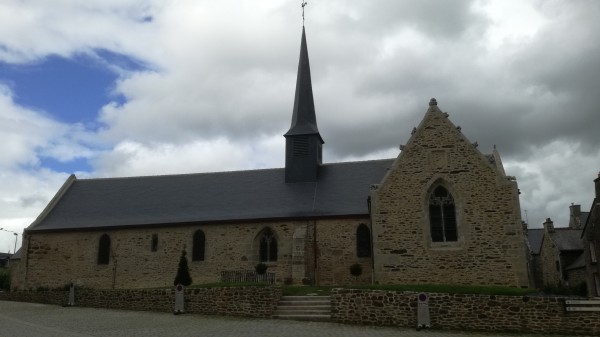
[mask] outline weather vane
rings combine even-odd
[[[303,26],[304,26],[305,17],[304,12],[304,8],[307,4],[307,2],[306,1],[302,1],[302,5],[301,3],[302,8],[302,12]]]

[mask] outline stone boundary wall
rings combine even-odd
[[[600,335],[600,316],[598,312],[566,312],[564,306],[565,297],[508,296],[464,294],[428,293],[432,329],[495,331],[552,334],[581,335]],[[417,313],[418,293],[373,290],[334,289],[331,294],[332,308],[332,321],[343,323],[388,326],[417,327]]]
[[[269,317],[273,314],[282,295],[282,288],[276,287],[234,287],[212,288],[197,288],[185,289],[185,312],[212,315],[255,317]],[[145,311],[174,312],[175,293],[174,289],[130,290],[113,290],[75,289],[75,302],[77,306],[99,308]],[[68,297],[68,291],[14,291],[10,292],[0,293],[0,300],[29,302],[59,305],[66,305]]]

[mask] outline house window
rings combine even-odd
[[[356,234],[356,245],[357,257],[371,257],[371,234],[369,228],[364,224],[360,224],[357,229]]]
[[[595,296],[600,296],[600,278],[598,274],[599,273],[594,273],[595,291]]]
[[[203,231],[201,230],[197,230],[194,234],[193,238],[193,242],[192,261],[204,261],[205,255],[205,235]]]
[[[278,250],[277,241],[271,229],[267,228],[260,233],[259,252],[259,257],[261,262],[272,262],[277,261]]]
[[[99,240],[98,253],[98,258],[97,263],[100,265],[104,265],[109,264],[110,256],[110,247],[111,243],[110,238],[107,234],[103,234],[100,238]]]
[[[590,242],[589,245],[591,261],[591,263],[597,263],[597,258],[596,253],[595,246],[593,242]]]
[[[447,189],[441,186],[437,186],[434,190],[429,199],[429,213],[431,236],[432,242],[446,242],[457,241],[457,225],[454,200],[452,196]]]
[[[151,246],[151,250],[152,252],[156,252],[158,248],[158,236],[157,234],[153,234],[152,237]]]

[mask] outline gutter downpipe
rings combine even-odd
[[[318,259],[317,255],[318,251],[317,242],[317,232],[316,225],[317,221],[313,218],[313,271],[314,279],[313,284],[314,286],[318,286]],[[313,197],[313,203],[311,212],[313,216],[314,217],[314,210],[315,208],[317,191],[318,183],[319,182],[315,181],[315,185]]]
[[[374,285],[375,278],[374,273],[374,259],[373,228],[373,221],[371,209],[372,204],[371,203],[371,196],[367,196],[367,203],[369,216],[371,224],[370,232],[371,250],[371,261],[372,265],[371,272],[371,285]]]

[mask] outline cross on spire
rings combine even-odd
[[[304,12],[304,8],[307,4],[307,2],[306,1],[302,1],[302,5],[301,3],[302,9],[302,13],[303,25],[304,27],[305,16]]]

